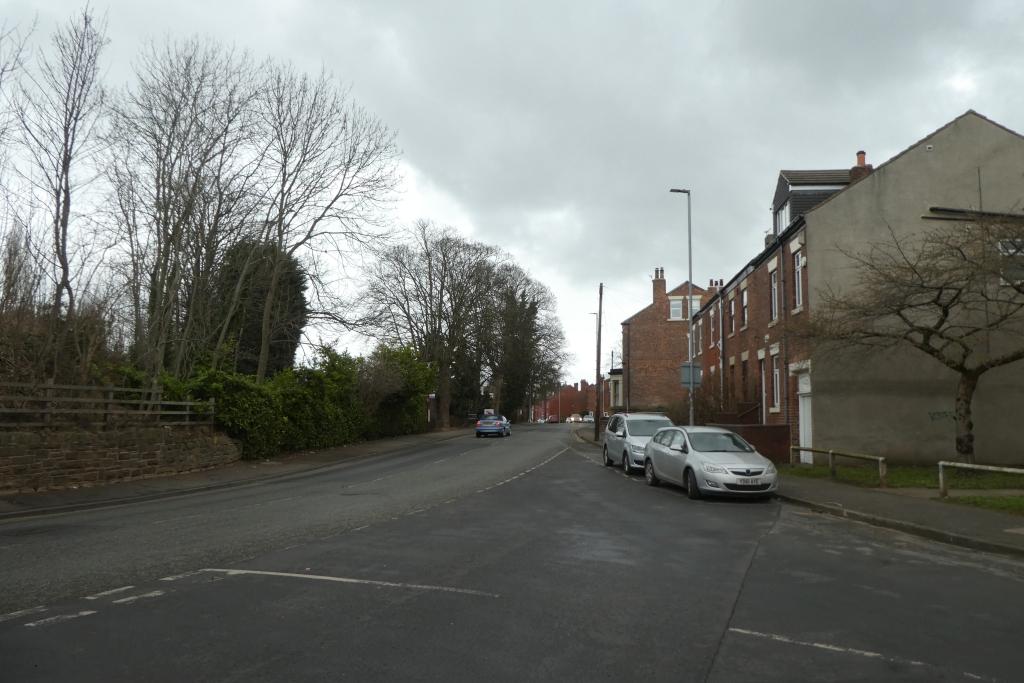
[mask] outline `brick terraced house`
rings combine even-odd
[[[862,452],[921,463],[955,459],[953,410],[958,374],[917,351],[892,347],[860,360],[815,351],[813,347],[781,332],[789,318],[809,315],[822,291],[842,291],[855,283],[850,255],[889,238],[922,234],[935,225],[933,208],[1024,214],[1024,137],[970,110],[878,167],[866,164],[864,152],[857,153],[857,164],[848,170],[781,171],[773,203],[773,225],[763,251],[718,290],[709,292],[696,316],[697,329],[706,331],[700,355],[705,382],[716,381],[730,414],[719,415],[717,422],[730,424],[773,457],[784,457],[789,444]],[[1024,430],[1024,360],[988,371],[980,382],[974,398],[976,449],[980,462],[1015,462]]]
[[[684,282],[668,292],[663,267],[654,271],[652,303],[622,322],[622,362],[621,373],[612,374],[612,393],[614,397],[608,404],[617,410],[641,411],[648,409],[663,409],[683,401],[687,393],[680,383],[680,365],[687,359],[688,331],[688,316],[717,290],[693,286],[693,302],[687,303],[688,283]]]

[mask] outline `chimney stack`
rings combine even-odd
[[[656,304],[659,300],[665,301],[667,306],[667,293],[666,282],[664,278],[664,268],[656,268],[653,283],[653,300]]]
[[[873,166],[866,163],[866,154],[863,150],[857,152],[857,165],[851,168],[850,173],[850,182],[851,184],[865,177],[873,170]]]

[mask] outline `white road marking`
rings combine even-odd
[[[88,615],[95,614],[96,610],[85,610],[77,613],[60,615],[38,621],[24,624],[28,627],[33,627],[52,624]]]
[[[135,587],[132,585],[114,589],[87,596],[83,599],[89,600],[93,600],[110,595],[125,591]]]
[[[197,571],[193,571],[161,578],[160,581],[172,581],[191,576],[200,573]]]
[[[141,598],[145,598],[156,597],[164,594],[164,591],[160,590],[156,590],[149,593],[132,596],[112,601],[115,604],[124,604],[133,602]]]
[[[867,658],[878,659],[890,662],[915,666],[925,666],[931,668],[940,668],[933,665],[929,665],[923,662],[894,657],[888,657],[878,653],[849,648],[844,648],[822,643],[800,641],[781,635],[765,633],[729,627],[728,631],[739,634],[763,638],[785,643],[810,647],[830,651],[850,654]],[[994,681],[996,680],[987,678],[966,672],[962,672],[964,676],[977,680]]]
[[[267,571],[208,568],[201,571],[223,573],[229,576],[242,575],[258,575],[278,577],[307,579],[346,583],[361,584],[388,587],[438,591],[492,597],[496,598],[500,595],[481,591],[441,586],[390,582],[329,576]]]
[[[30,608],[10,613],[4,615],[0,615],[0,622],[44,611],[48,608],[39,605],[38,607]]]
[[[1024,534],[1024,527],[1019,528],[1005,529],[1003,531],[1007,533],[1020,534]]]

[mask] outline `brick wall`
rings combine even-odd
[[[683,318],[670,319],[670,297],[687,297],[689,287],[685,283],[667,292],[664,271],[659,269],[653,283],[653,300],[651,305],[638,312],[622,323],[622,331],[624,400],[628,398],[630,409],[634,411],[657,406],[665,407],[683,402],[687,393],[680,383],[680,367],[688,355],[688,326],[684,302]],[[700,296],[702,304],[709,296],[708,291],[695,285],[693,291],[695,297]]]
[[[61,430],[0,431],[0,494],[97,485],[133,479],[154,477],[211,468],[238,460],[242,453],[238,443],[208,427],[175,427],[124,429],[105,431]]]
[[[789,456],[790,438],[788,425],[778,424],[735,425],[731,424],[715,424],[710,426],[724,428],[738,435],[755,447],[758,452],[775,463],[789,463]]]

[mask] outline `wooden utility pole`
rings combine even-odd
[[[595,431],[594,438],[597,442],[600,438],[600,429],[602,413],[602,405],[603,393],[600,356],[601,358],[601,331],[603,300],[603,283],[599,284],[599,309],[597,315],[597,342],[595,396]]]

